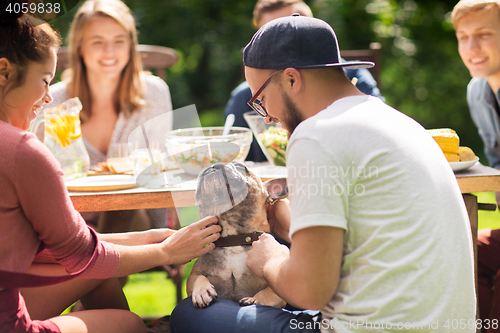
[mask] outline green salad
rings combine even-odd
[[[266,130],[259,134],[259,138],[265,148],[267,157],[271,159],[270,162],[277,166],[286,166],[286,157],[287,135],[287,131],[280,127],[271,126]]]

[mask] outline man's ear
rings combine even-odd
[[[9,80],[9,79],[12,75],[12,72],[13,68],[10,62],[5,58],[0,58],[0,86],[5,86]]]
[[[290,90],[291,96],[295,96],[299,93],[302,88],[303,81],[303,77],[300,72],[300,71],[294,68],[288,68],[284,70],[283,77],[284,82],[289,90]]]

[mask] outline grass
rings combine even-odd
[[[128,300],[131,311],[137,314],[143,318],[154,318],[169,315],[176,305],[176,294],[175,285],[172,280],[166,278],[166,273],[162,272],[150,272],[130,275],[127,283],[124,288],[124,292]],[[181,208],[179,212],[182,226],[184,226],[199,220],[199,214],[195,207]],[[182,290],[184,298],[187,297],[185,285],[187,278],[191,271],[194,260],[186,265]]]
[[[496,211],[484,211],[480,210],[478,213],[478,229],[488,228],[495,229],[500,229],[500,213],[497,207]],[[496,203],[495,194],[494,192],[484,192],[482,193],[474,193],[478,198],[478,203]]]
[[[164,316],[170,314],[176,305],[176,293],[175,286],[172,280],[166,278],[166,273],[162,272],[147,272],[149,273],[134,274],[130,276],[128,282],[124,288],[124,292],[128,300],[131,311],[137,314],[143,318],[155,318]],[[184,276],[183,289],[183,298],[187,297],[185,285],[186,280],[192,267],[192,263],[189,263]]]
[[[175,286],[172,281],[166,279],[166,274],[161,272],[151,272],[131,275],[127,284],[124,289],[132,311],[143,317],[158,317],[170,314],[175,306],[176,302]],[[500,229],[500,212],[497,210],[493,212],[489,211],[479,211],[478,216],[479,229],[485,228]],[[184,224],[188,224],[198,220],[198,214],[195,208],[183,208],[181,211],[181,220]],[[485,203],[495,203],[495,195],[491,192],[486,193],[474,193],[478,198],[478,202]],[[192,267],[191,262],[186,269],[183,289],[184,297],[186,297],[185,288],[185,281]]]

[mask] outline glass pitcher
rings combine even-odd
[[[32,132],[36,133],[39,125],[45,121],[44,136],[44,143],[59,162],[64,173],[64,179],[67,180],[86,176],[88,172],[90,163],[90,159],[81,135],[81,131],[79,114],[82,108],[82,105],[79,99],[76,97],[66,101],[58,106],[44,111],[43,117],[37,117],[32,127]]]

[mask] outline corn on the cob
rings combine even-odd
[[[448,153],[458,154],[459,140],[459,138],[457,134],[449,133],[438,133],[440,134],[431,135],[438,144],[443,152]]]
[[[460,146],[458,152],[460,159],[460,161],[470,161],[474,160],[476,156],[475,155],[473,151],[468,147],[462,146]]]
[[[438,129],[430,129],[426,131],[432,136],[437,135],[444,133],[447,133],[456,134],[456,131],[452,129],[448,128],[442,128]]]
[[[444,152],[444,154],[448,162],[459,162],[460,160],[460,158],[458,154],[454,153],[448,153]]]

